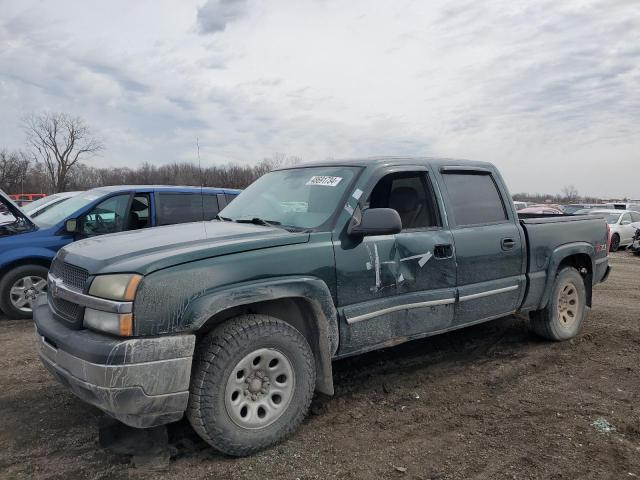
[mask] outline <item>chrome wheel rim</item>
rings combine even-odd
[[[574,325],[578,318],[580,308],[578,294],[576,287],[572,282],[565,283],[560,290],[557,305],[558,318],[562,326],[568,328]]]
[[[32,312],[33,304],[38,294],[46,291],[46,280],[38,276],[26,276],[17,280],[10,289],[10,299],[13,306],[20,311],[25,312]]]
[[[228,415],[235,424],[246,429],[260,429],[266,427],[276,421],[286,410],[292,400],[295,384],[294,372],[290,361],[283,353],[278,350],[270,348],[260,348],[248,354],[239,361],[232,370],[226,384],[224,395],[225,405]]]

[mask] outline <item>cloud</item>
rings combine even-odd
[[[135,79],[119,68],[102,63],[90,61],[83,64],[84,66],[96,74],[103,75],[113,80],[125,90],[126,90],[138,93],[146,93],[150,90],[148,86]]]
[[[245,14],[247,7],[247,0],[208,0],[202,7],[198,8],[197,15],[197,24],[200,32],[206,34],[211,34],[224,31],[229,23],[231,23]]]

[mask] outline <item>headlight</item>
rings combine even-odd
[[[123,301],[133,301],[135,297],[136,291],[143,276],[136,274],[108,274],[96,276],[91,285],[89,290],[89,294],[98,297],[112,300]]]
[[[120,336],[131,336],[133,333],[133,322],[131,313],[121,314],[102,311],[89,308],[85,308],[84,319],[84,326],[96,330]]]

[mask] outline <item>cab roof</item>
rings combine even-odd
[[[344,159],[333,159],[322,161],[303,163],[286,167],[282,167],[276,170],[283,170],[297,168],[328,166],[345,166],[368,167],[380,167],[402,165],[431,165],[437,167],[466,167],[490,169],[494,168],[493,163],[471,160],[440,157],[408,156],[377,156],[373,157],[363,157]]]

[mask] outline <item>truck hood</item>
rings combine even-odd
[[[136,272],[144,275],[160,269],[201,259],[253,250],[308,242],[309,233],[292,233],[280,228],[220,221],[209,221],[151,228],[129,232],[100,236],[78,241],[63,248],[58,254],[58,258],[72,264],[87,269],[90,274],[126,272]]]

